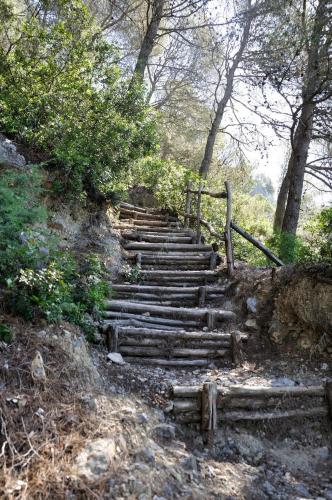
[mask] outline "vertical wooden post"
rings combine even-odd
[[[111,341],[111,352],[118,352],[118,326],[114,326],[111,330],[112,334]]]
[[[191,206],[192,198],[192,194],[190,191],[192,188],[192,181],[189,181],[187,185],[186,201],[185,210],[184,226],[185,228],[189,228],[190,222]]]
[[[231,230],[232,212],[232,199],[231,186],[229,181],[225,181],[225,185],[227,196],[227,212],[226,216],[225,235],[225,244],[227,264],[228,275],[231,276],[233,272],[234,268],[233,255],[233,250]]]
[[[211,310],[207,312],[207,324],[208,330],[214,330],[216,327],[216,317],[215,312]]]
[[[241,341],[241,336],[240,332],[236,331],[232,331],[231,334],[231,340],[232,356],[232,360],[236,367],[237,366],[241,365],[243,358],[242,348]]]
[[[215,269],[217,265],[217,252],[213,251],[212,251],[210,255],[210,270],[215,270]]]
[[[139,266],[142,264],[142,255],[140,252],[136,254],[136,265]]]
[[[205,306],[206,296],[206,289],[204,286],[200,286],[198,290],[198,305],[199,307],[203,307]]]
[[[198,191],[197,199],[197,203],[196,232],[196,240],[197,244],[201,244],[201,199],[202,193],[201,195],[202,188],[202,184],[200,183]]]
[[[217,384],[214,382],[208,382],[203,384],[202,390],[201,401],[201,406],[202,410],[201,417],[201,428],[203,436],[203,442],[209,446],[213,446],[214,435],[217,428],[217,397],[218,393]]]
[[[327,402],[328,403],[330,419],[332,420],[332,381],[326,381],[325,386],[325,390]]]

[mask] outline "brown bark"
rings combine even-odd
[[[314,105],[311,101],[303,105],[300,119],[298,124],[295,143],[293,149],[293,161],[289,165],[289,188],[287,202],[283,219],[282,230],[286,233],[295,235],[296,234],[300,212],[305,172],[305,168],[307,161],[310,143],[311,142],[314,107]]]
[[[274,232],[280,231],[282,228],[283,221],[286,207],[289,189],[290,183],[290,168],[291,160],[290,158],[288,165],[286,173],[281,184],[277,199],[276,211],[275,211],[273,228]],[[292,155],[293,157],[293,152]]]
[[[289,164],[290,176],[290,182],[287,202],[282,227],[283,232],[289,234],[296,235],[300,211],[305,171],[312,134],[313,124],[313,118],[315,110],[315,98],[321,86],[320,65],[320,46],[322,42],[321,34],[326,22],[325,14],[328,0],[319,0],[316,11],[314,23],[311,35],[307,45],[308,56],[308,60],[302,92],[302,107],[300,115],[292,142],[292,164]]]
[[[165,4],[165,0],[152,0],[148,2],[148,9],[152,11],[150,19],[148,23],[146,31],[141,45],[140,50],[135,67],[133,77],[130,84],[130,88],[135,83],[141,83],[143,82],[145,70],[147,66],[149,58],[153,49],[160,24],[161,20],[163,16]]]
[[[215,142],[226,107],[232,95],[234,82],[235,73],[242,59],[243,54],[248,42],[250,33],[251,23],[253,18],[250,12],[244,26],[240,46],[226,75],[226,84],[224,93],[222,98],[218,103],[216,112],[208,136],[202,161],[199,172],[202,177],[206,178],[208,174],[212,159]],[[248,4],[248,8],[250,8],[251,4],[249,0]]]

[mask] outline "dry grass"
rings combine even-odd
[[[75,494],[75,498],[97,498],[103,493],[103,482],[93,492],[84,480],[77,481],[71,472],[74,458],[87,440],[103,436],[109,432],[104,418],[93,413],[81,403],[82,385],[77,383],[77,373],[73,373],[72,365],[64,352],[44,345],[43,340],[30,331],[22,324],[15,324],[16,339],[9,347],[1,346],[0,357],[1,376],[2,380],[0,407],[0,471],[0,497],[5,499],[20,498],[24,499],[55,498],[65,498],[69,491]],[[30,373],[31,362],[35,355],[36,351],[40,352],[44,360],[47,378],[45,383],[34,382]]]

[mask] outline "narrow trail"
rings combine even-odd
[[[220,258],[213,250],[212,245],[196,244],[194,231],[182,228],[176,217],[122,203],[120,213],[120,223],[118,227],[121,231],[123,245],[129,264],[140,266],[139,284],[116,284],[112,286],[116,298],[107,302],[105,313],[106,324],[111,326],[113,331],[111,348],[121,353],[127,362],[162,366],[185,367],[206,367],[213,363],[218,366],[232,357],[232,338],[229,327],[235,320],[235,314],[231,311],[217,309],[213,307],[213,303],[222,297],[227,287],[223,283],[222,274],[215,269]]]
[[[204,439],[211,445],[216,428],[223,422],[281,420],[312,418],[326,418],[332,411],[332,382],[315,377],[310,381],[299,375],[297,383],[284,377],[279,380],[265,368],[260,367],[260,376],[265,376],[265,382],[252,385],[246,369],[242,364],[242,340],[247,336],[237,330],[239,320],[233,311],[221,309],[220,304],[231,285],[225,273],[217,267],[221,259],[211,245],[197,244],[195,231],[181,227],[178,219],[168,214],[123,203],[120,209],[120,219],[115,228],[120,230],[125,257],[137,279],[135,283],[125,282],[111,285],[115,297],[107,301],[104,313],[104,330],[106,334],[108,351],[120,353],[127,363],[152,370],[160,367],[158,378],[171,379],[170,412],[177,422],[184,424],[199,424]],[[239,367],[233,375],[231,369]],[[278,370],[284,373],[281,363]],[[174,371],[180,374],[180,381]]]

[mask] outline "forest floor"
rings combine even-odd
[[[0,410],[1,425],[0,446],[0,497],[7,499],[64,498],[68,499],[103,498],[153,500],[185,498],[190,499],[296,499],[303,498],[332,500],[332,465],[331,426],[327,419],[293,420],[283,423],[225,425],[218,430],[213,448],[205,449],[198,428],[174,424],[168,412],[170,385],[178,383],[198,383],[211,378],[225,385],[239,382],[258,384],[277,379],[280,384],[321,383],[325,376],[331,376],[331,366],[292,355],[261,359],[259,364],[246,362],[240,368],[226,367],[195,371],[162,369],[131,365],[108,364],[104,347],[87,346],[78,329],[68,324],[47,327],[43,325],[28,326],[16,320],[11,320],[16,336],[12,344],[0,346],[1,393]],[[31,377],[31,364],[38,350],[44,362],[46,377],[42,382]]]

